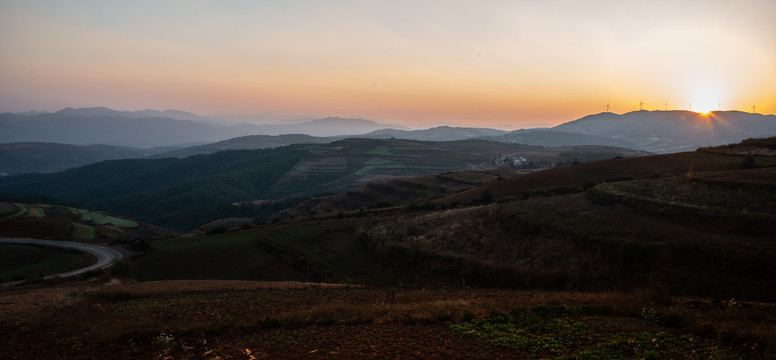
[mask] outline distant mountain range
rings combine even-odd
[[[422,130],[409,130],[397,125],[383,124],[368,120],[332,117],[314,120],[288,120],[295,123],[226,125],[220,120],[176,110],[117,111],[102,107],[78,109],[67,108],[55,113],[28,112],[24,114],[0,114],[0,143],[15,143],[0,147],[0,172],[8,173],[57,171],[104,160],[134,157],[184,157],[227,150],[265,149],[300,143],[327,143],[349,137],[430,141],[450,141],[478,139],[525,145],[546,147],[596,145],[620,147],[657,153],[669,153],[694,150],[698,148],[738,142],[751,137],[776,136],[776,116],[745,113],[737,111],[719,111],[703,114],[687,111],[637,111],[624,114],[602,113],[591,115],[550,128],[523,129],[510,132],[494,129],[441,126]],[[97,144],[110,145],[115,147],[85,147]]]
[[[164,111],[147,110],[132,112],[116,111],[102,107],[77,109],[67,108],[54,113],[39,114],[35,111],[29,115],[8,113],[0,114],[0,143],[21,142],[46,142],[83,145],[104,144],[137,147],[152,147],[214,142],[246,135],[269,135],[298,134],[302,133],[314,136],[355,135],[386,128],[404,129],[401,125],[383,124],[368,120],[332,117],[299,123],[266,125],[249,124],[229,125],[219,124],[216,120],[181,111],[168,110]]]
[[[485,128],[458,127],[442,126],[421,130],[382,129],[358,136],[365,138],[389,138],[391,137],[410,140],[431,141],[451,141],[490,137],[501,135],[508,133],[507,131]]]

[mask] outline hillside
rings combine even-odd
[[[776,137],[682,153],[599,160],[526,173],[510,171],[467,171],[379,181],[344,193],[303,202],[272,222],[153,241],[155,250],[132,261],[131,275],[136,280],[42,285],[0,291],[0,335],[7,340],[0,355],[68,358],[209,357],[306,358],[320,356],[355,358],[386,356],[401,358],[729,358],[768,359],[775,353],[776,249],[772,234],[776,231]],[[307,148],[324,157],[366,144],[359,139]],[[386,148],[395,156],[410,143],[399,141]],[[464,142],[470,148],[493,146],[486,142]]]
[[[391,138],[426,141],[453,141],[496,136],[507,133],[506,131],[484,128],[459,127],[441,126],[422,130],[380,129],[357,137],[382,139]]]
[[[347,139],[327,144],[301,144],[272,149],[227,151],[178,159],[117,160],[104,162],[53,174],[4,177],[0,179],[0,192],[23,195],[44,195],[128,216],[159,225],[185,229],[192,229],[213,220],[230,217],[266,219],[284,207],[295,205],[302,197],[342,191],[381,179],[419,176],[474,169],[519,168],[538,168],[618,156],[635,156],[644,154],[624,149],[602,147],[562,148],[542,148],[483,141],[442,142],[438,143],[398,140]],[[254,206],[253,201],[285,199],[280,202],[264,203]],[[232,203],[246,203],[239,206]]]
[[[535,146],[545,146],[549,147],[591,145],[610,146],[634,149],[639,149],[640,147],[633,143],[608,137],[589,135],[556,130],[544,129],[523,129],[496,136],[492,136],[487,139],[491,140],[519,144]]]
[[[137,261],[139,279],[147,280],[170,278],[208,278],[274,280],[279,273],[295,274],[297,280],[375,284],[415,283],[423,285],[452,285],[580,290],[589,291],[614,290],[623,291],[637,287],[659,285],[674,295],[761,300],[776,300],[776,268],[771,260],[776,254],[776,246],[770,238],[776,218],[776,157],[758,155],[755,168],[743,168],[743,157],[699,152],[665,155],[597,161],[520,175],[481,172],[455,173],[376,183],[339,195],[307,201],[286,212],[286,219],[252,229],[215,235],[157,241],[157,251]],[[202,264],[207,257],[207,267],[170,267],[170,256],[180,257],[175,263]],[[240,254],[233,256],[212,256],[224,253]]]
[[[644,111],[630,112],[620,115],[612,113],[602,113],[588,116],[556,126],[553,130],[565,131],[589,135],[607,137],[636,144],[638,149],[656,153],[669,153],[694,150],[700,147],[713,146],[736,143],[748,138],[776,136],[776,115],[766,115],[746,113],[738,111],[715,111],[705,114],[688,111]]]
[[[189,147],[181,149],[165,152],[151,156],[153,158],[175,157],[180,158],[196,155],[207,154],[211,154],[219,151],[232,150],[247,150],[273,148],[295,144],[326,143],[341,139],[341,137],[317,137],[301,134],[288,134],[284,135],[250,135],[229,139],[214,143]]]
[[[106,145],[91,145],[85,146],[50,143],[9,143],[0,145],[0,173],[12,174],[19,173],[40,173],[55,172],[107,160],[141,158],[148,156],[160,150],[156,149],[143,149]]]
[[[61,205],[53,205],[42,203],[16,203],[0,202],[0,237],[15,238],[28,238],[61,240],[94,243],[121,243],[130,245],[142,238],[160,237],[174,235],[171,231],[143,223],[115,216],[102,212]]]

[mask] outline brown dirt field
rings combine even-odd
[[[517,349],[499,345],[451,331],[446,321],[460,322],[472,318],[482,318],[494,310],[530,309],[536,305],[610,307],[614,313],[610,315],[574,315],[574,319],[585,323],[597,333],[674,331],[646,327],[640,315],[643,306],[680,314],[693,323],[712,323],[720,329],[755,329],[766,336],[776,336],[776,326],[767,324],[775,312],[772,304],[741,304],[736,312],[725,311],[725,304],[704,300],[673,299],[670,305],[655,304],[655,292],[608,293],[553,292],[485,289],[367,288],[326,284],[204,280],[200,281],[165,281],[141,283],[101,282],[96,281],[66,284],[27,286],[0,291],[0,359],[56,358],[61,359],[300,359],[318,358],[361,359],[368,358],[419,359],[528,358]]]
[[[14,205],[10,203],[0,203],[0,217],[4,217],[13,215],[14,214],[18,211],[18,208]]]
[[[61,239],[67,231],[68,224],[64,222],[56,220],[44,218],[27,218],[23,219],[14,219],[2,222],[0,229],[0,236],[5,237],[18,237],[44,239]]]
[[[85,293],[99,291],[124,291],[136,296],[165,295],[195,292],[203,292],[266,289],[296,289],[312,287],[340,287],[344,285],[333,284],[294,282],[247,281],[235,280],[175,280],[144,282],[123,282],[116,280],[106,283],[94,280],[80,282],[46,286],[36,285],[30,285],[14,287],[6,289],[0,288],[0,322],[31,316],[45,308],[64,305],[76,300],[78,293]]]

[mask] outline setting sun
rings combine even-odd
[[[710,87],[703,87],[702,89],[696,90],[694,95],[691,99],[689,108],[693,111],[700,113],[708,114],[712,111],[722,110],[721,95],[719,92]]]
[[[698,113],[707,114],[711,112],[719,109],[719,104],[713,102],[709,102],[708,101],[704,102],[692,103],[692,110],[698,112]]]

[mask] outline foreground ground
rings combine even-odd
[[[115,282],[105,284],[93,281],[73,284],[39,285],[7,289],[0,292],[0,359],[58,358],[241,359],[276,358],[576,358],[585,359],[608,358],[723,358],[774,358],[776,354],[776,305],[668,297],[660,288],[623,293],[548,292],[488,289],[412,288],[379,288],[285,282],[218,281],[165,281],[122,284]]]

